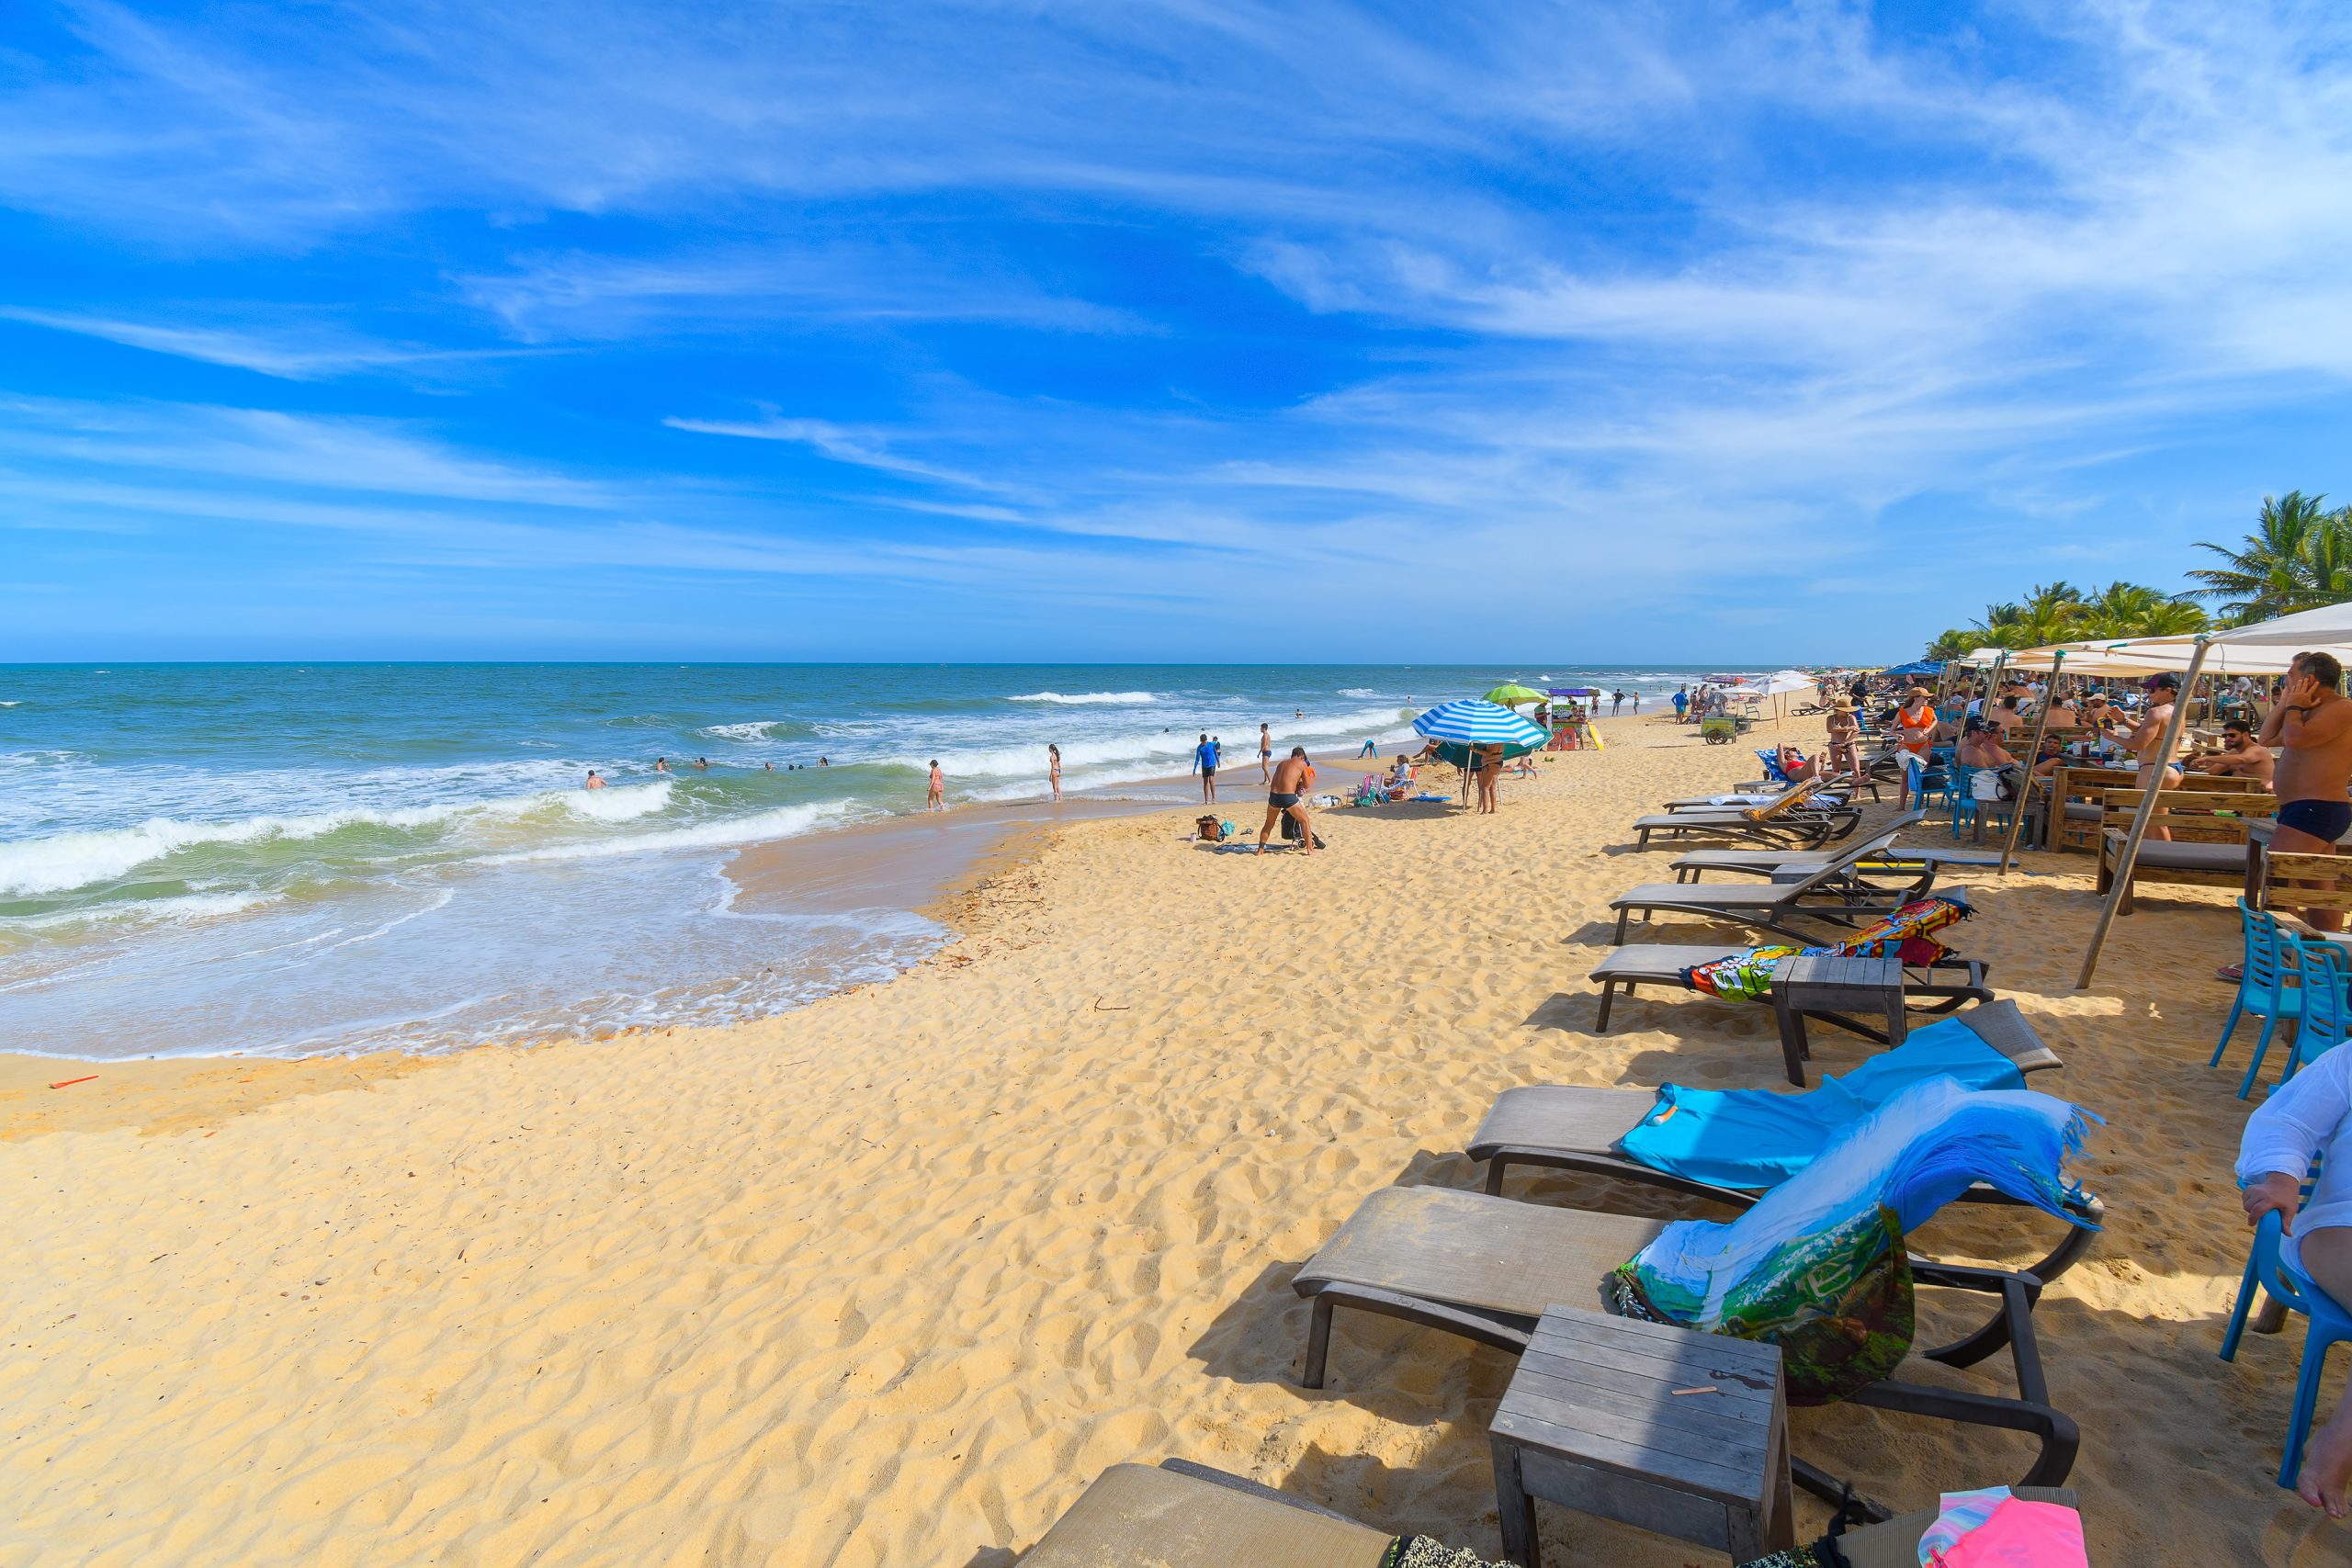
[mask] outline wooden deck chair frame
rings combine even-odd
[[[1487,1165],[1485,1191],[1502,1196],[1507,1172],[1521,1166],[1572,1172],[1713,1201],[1741,1209],[1754,1205],[1764,1190],[1724,1187],[1655,1169],[1617,1153],[1616,1143],[1656,1105],[1656,1091],[1634,1088],[1537,1085],[1506,1090],[1490,1108],[1465,1151],[1472,1159]],[[1986,1001],[1951,1015],[2029,1075],[2063,1066],[2010,1000]],[[2025,1268],[2046,1284],[2062,1275],[2086,1252],[2105,1213],[2101,1201],[2087,1195],[2073,1211],[2080,1217],[2050,1252]],[[2018,1201],[1980,1183],[1962,1201],[2015,1206]],[[2006,1331],[2006,1320],[1997,1317],[1976,1333],[1996,1336]],[[1952,1350],[1970,1343],[1965,1338],[1944,1349]],[[1997,1337],[1981,1353],[1998,1347]]]
[[[2273,850],[2263,854],[2259,897],[2254,900],[2257,908],[2270,909],[2282,906],[2292,911],[2352,913],[2352,857],[2310,852],[2280,852]]]
[[[1631,916],[1641,912],[1645,922],[1659,913],[1679,913],[1711,920],[1743,923],[1755,929],[1780,933],[1804,944],[1822,942],[1822,932],[1793,922],[1800,919],[1851,929],[1893,913],[1933,890],[1940,868],[1931,862],[1901,867],[1895,873],[1909,879],[1899,886],[1872,881],[1858,868],[1869,845],[1863,843],[1826,862],[1799,880],[1763,885],[1690,882],[1641,885],[1613,897],[1610,906],[1617,915],[1613,943],[1624,945]]]
[[[1327,1376],[1332,1315],[1340,1305],[1442,1330],[1515,1355],[1524,1351],[1544,1306],[1574,1296],[1544,1284],[1556,1271],[1572,1272],[1622,1249],[1612,1262],[1593,1268],[1588,1289],[1597,1296],[1602,1276],[1653,1238],[1664,1222],[1531,1204],[1448,1188],[1389,1188],[1374,1192],[1294,1278],[1294,1289],[1312,1304],[1300,1378],[1303,1387],[1322,1388]],[[2018,1484],[2046,1486],[2064,1482],[2079,1447],[2079,1432],[2073,1419],[2051,1405],[2031,1319],[2043,1282],[2030,1272],[1932,1262],[1912,1264],[1915,1283],[1997,1296],[2018,1392],[2015,1397],[1983,1394],[1888,1379],[1863,1388],[1843,1403],[2027,1433],[2040,1440],[2036,1459]],[[1488,1256],[1530,1295],[1507,1302],[1476,1299],[1507,1292],[1443,1280],[1438,1244],[1474,1234],[1476,1239],[1454,1257]],[[1850,1494],[1847,1483],[1792,1456],[1792,1479],[1832,1502]],[[1891,1509],[1860,1500],[1873,1518],[1890,1517]],[[1548,1261],[1539,1255],[1548,1236],[1554,1250]]]

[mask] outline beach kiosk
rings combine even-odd
[[[1585,749],[1602,750],[1604,744],[1592,722],[1589,704],[1596,704],[1602,694],[1598,688],[1547,688],[1547,694],[1553,700],[1552,737],[1546,750],[1557,751]]]

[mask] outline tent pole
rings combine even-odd
[[[2012,813],[2012,824],[1996,875],[2005,875],[2009,868],[2021,829],[2025,806],[2029,803],[2032,790],[2033,771],[2038,761],[2039,746],[2047,728],[2050,705],[2059,700],[2057,682],[2064,656],[2064,649],[2053,650],[2052,670],[2025,762],[2023,791]],[[2051,810],[2053,814],[2061,808],[2055,795],[2055,780],[2053,773]]]
[[[2093,933],[2075,987],[2082,990],[2089,986],[2107,937],[2120,902],[2130,890],[2132,872],[2163,787],[2164,767],[2160,765],[2154,772],[2151,788],[2144,790],[2116,870],[2116,874]],[[2176,699],[2173,714],[2165,729],[2158,752],[2160,762],[2169,764],[2186,720],[2187,702],[2184,696]],[[2199,636],[2182,682],[2182,692],[2193,688],[2208,652],[2208,642]],[[2104,837],[2095,851],[2104,855]]]

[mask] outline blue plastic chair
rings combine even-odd
[[[1993,771],[1954,764],[1950,770],[1954,781],[1949,797],[1951,803],[1951,831],[1955,840],[1960,836],[1963,823],[1975,827],[1987,815],[1998,829],[2007,827],[2017,808],[2017,802],[2010,800],[1984,801],[1974,798],[1973,781],[1978,773]]]
[[[2287,1267],[2280,1254],[2282,1233],[2279,1216],[2274,1211],[2260,1221],[2220,1356],[2233,1361],[2257,1285],[2290,1310],[2302,1313],[2310,1319],[2278,1484],[2291,1489],[2300,1472],[2301,1455],[2315,1410],[2328,1348],[2340,1341],[2352,1340],[2352,1314],[2299,1270]]]
[[[2302,997],[2288,967],[2288,945],[2276,919],[2265,911],[2255,909],[2240,897],[2244,953],[2239,989],[2210,1065],[2217,1067],[2242,1017],[2249,1012],[2264,1021],[2240,1098],[2247,1096],[2279,1020],[2299,1018]]]
[[[2342,946],[2324,939],[2297,935],[2293,940],[2299,976],[2300,1014],[2297,1018],[2293,1046],[2279,1081],[2283,1083],[2301,1067],[2352,1036],[2352,1000],[2347,1000],[2346,985],[2352,983],[2352,964]]]

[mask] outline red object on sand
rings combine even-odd
[[[51,1083],[49,1087],[54,1089],[71,1086],[84,1082],[94,1081],[97,1075],[88,1075],[84,1077],[66,1080],[58,1081]]]

